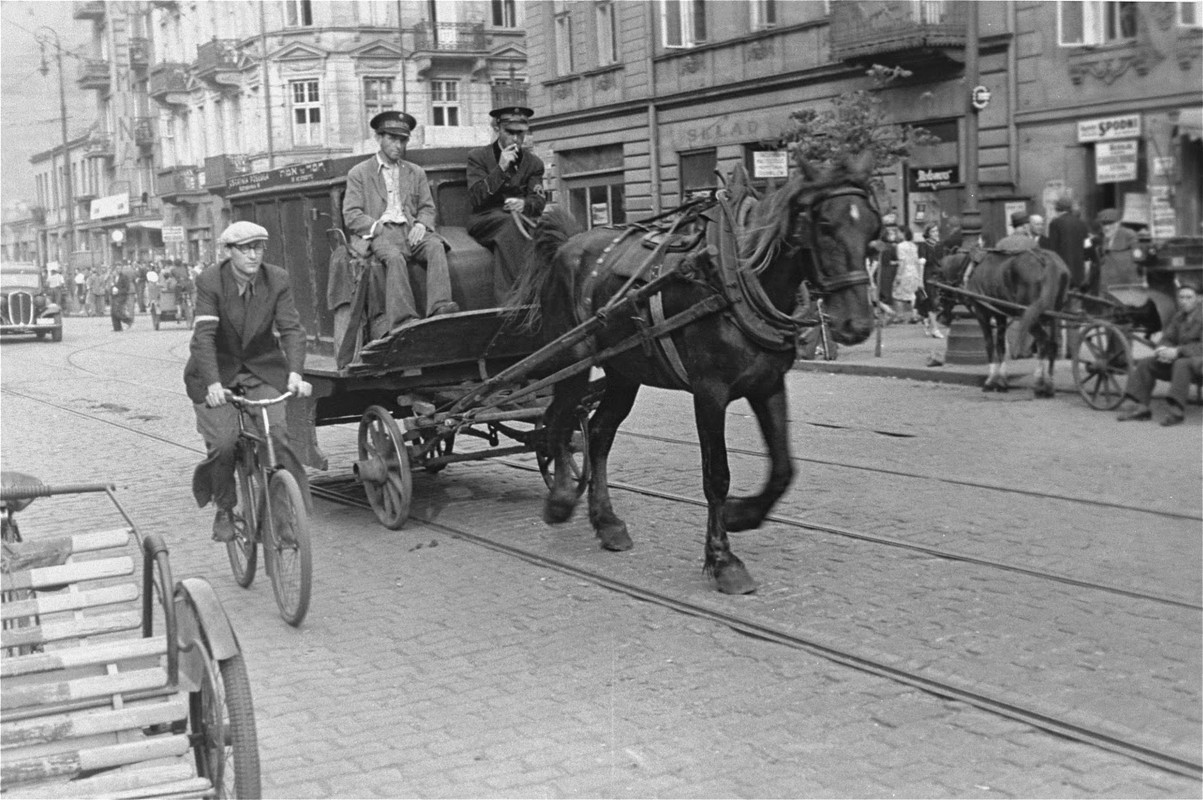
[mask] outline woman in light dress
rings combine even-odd
[[[897,244],[898,267],[893,289],[893,296],[896,314],[911,323],[917,323],[919,319],[914,310],[916,295],[923,282],[923,270],[913,232],[909,227],[903,230],[903,240]]]

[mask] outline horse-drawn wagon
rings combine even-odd
[[[265,260],[288,268],[310,345],[305,374],[314,395],[290,410],[290,432],[298,454],[308,466],[324,469],[328,465],[316,442],[315,427],[358,422],[358,458],[352,467],[381,523],[399,528],[410,513],[413,469],[439,470],[451,463],[533,450],[549,488],[544,520],[563,523],[584,490],[590,489],[590,519],[604,549],[624,550],[632,546],[625,524],[613,514],[602,475],[615,431],[630,409],[640,383],[692,391],[703,445],[703,481],[709,507],[705,566],[723,592],[749,593],[756,585],[729,547],[725,532],[757,527],[791,481],[783,376],[793,365],[797,323],[791,315],[803,280],[825,297],[832,336],[845,345],[864,340],[873,326],[864,253],[880,226],[880,215],[867,185],[867,158],[818,174],[807,167],[754,211],[738,197],[693,201],[653,219],[576,233],[567,212],[546,215],[536,231],[530,272],[516,288],[517,305],[509,310],[492,307],[492,256],[467,236],[466,150],[411,152],[410,157],[426,169],[436,204],[436,228],[448,242],[453,297],[462,311],[413,322],[371,339],[370,263],[359,262],[346,251],[340,212],[346,172],[355,158],[300,167],[236,184],[230,200],[237,218],[255,221],[271,232]],[[770,448],[771,474],[761,494],[728,500],[723,415],[728,403],[742,397],[750,402]],[[456,439],[468,435],[488,444],[483,448],[454,453]],[[543,315],[540,326],[518,324],[525,307]],[[589,380],[594,366],[605,368],[606,381]],[[741,215],[750,212],[749,235],[742,235]],[[415,295],[424,293],[417,273]]]

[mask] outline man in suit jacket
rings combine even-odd
[[[1183,422],[1190,384],[1203,378],[1203,309],[1200,305],[1197,283],[1183,283],[1176,292],[1177,310],[1166,325],[1153,355],[1136,361],[1125,389],[1125,398],[1136,405],[1117,416],[1119,421],[1146,420],[1151,418],[1150,400],[1156,380],[1169,380],[1170,386],[1167,396],[1168,413],[1161,421],[1161,426],[1173,426]]]
[[[114,275],[110,301],[110,313],[113,330],[119,332],[124,330],[123,323],[132,327],[134,320],[132,314],[128,313],[127,306],[132,288],[132,282],[128,274],[120,264],[114,267]]]
[[[1048,228],[1049,248],[1058,254],[1069,268],[1071,288],[1082,290],[1086,287],[1087,279],[1085,267],[1086,241],[1090,234],[1088,226],[1073,210],[1073,201],[1067,197],[1059,197],[1054,204],[1054,208],[1059,214],[1049,222]]]
[[[190,356],[183,375],[187,392],[194,405],[198,430],[205,439],[208,457],[194,470],[193,493],[201,508],[211,500],[218,506],[212,532],[217,541],[230,541],[234,534],[232,511],[236,504],[234,471],[239,411],[227,403],[226,390],[240,389],[249,400],[272,399],[288,390],[301,397],[310,395],[311,387],[302,377],[305,355],[305,334],[292,294],[289,274],[281,267],[262,263],[269,231],[247,220],[229,225],[220,237],[226,259],[204,270],[196,282],[196,310]],[[277,455],[297,480],[308,503],[308,484],[305,472],[289,445],[285,404],[267,407]]]
[[[544,163],[524,146],[533,110],[523,107],[502,107],[490,112],[497,138],[491,145],[473,150],[467,156],[467,181],[472,213],[469,219],[468,233],[483,246],[494,252],[494,299],[499,306],[504,304],[515,280],[521,273],[529,255],[529,242],[519,230],[513,217],[514,212],[536,219],[543,213],[545,202],[543,182]]]
[[[370,121],[379,143],[379,152],[371,158],[356,165],[349,171],[343,205],[344,224],[353,232],[351,247],[361,254],[370,252],[385,264],[385,314],[390,330],[420,316],[408,272],[410,262],[416,262],[426,268],[425,317],[457,312],[460,308],[453,302],[444,239],[434,232],[435,206],[427,177],[421,167],[404,159],[410,134],[417,122],[410,114],[398,111],[384,111]]]

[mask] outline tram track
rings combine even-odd
[[[718,623],[741,633],[814,655],[865,672],[884,677],[941,697],[957,700],[972,706],[1101,749],[1128,757],[1158,769],[1197,780],[1203,778],[1203,762],[1150,745],[1105,723],[1091,725],[1042,710],[1038,705],[1015,702],[1004,693],[939,679],[860,654],[850,647],[842,647],[737,613],[706,605],[589,569],[452,524],[415,515],[412,519],[437,531],[545,568],[552,569],[673,611]],[[935,556],[1016,572],[1034,577],[1195,610],[1200,606],[1148,593],[1127,590],[970,557],[778,515],[772,515],[773,522],[919,551]],[[204,450],[108,417],[4,387],[3,392],[198,455]],[[354,482],[343,478],[341,490],[322,481],[313,487],[315,496],[335,504],[369,509]],[[611,482],[613,488],[676,503],[705,505],[696,499],[625,483]],[[499,460],[504,466],[537,472],[533,465]]]

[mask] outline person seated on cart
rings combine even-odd
[[[492,144],[469,152],[467,163],[467,186],[472,212],[469,218],[468,233],[480,244],[494,254],[494,302],[499,306],[504,305],[514,283],[526,265],[530,251],[530,242],[519,228],[515,213],[536,220],[543,212],[546,201],[543,178],[545,168],[543,162],[524,146],[533,110],[520,105],[493,109],[490,113],[496,138]]]
[[[998,241],[994,249],[1009,252],[1017,252],[1035,249],[1038,243],[1036,234],[1032,230],[1030,215],[1024,211],[1018,211],[1011,214],[1010,220],[1012,232]]]
[[[1135,404],[1117,417],[1118,421],[1151,420],[1150,400],[1156,380],[1167,380],[1171,383],[1167,394],[1168,412],[1161,422],[1164,427],[1183,423],[1190,384],[1203,380],[1203,308],[1199,301],[1199,285],[1183,283],[1176,292],[1177,309],[1163,330],[1154,355],[1137,361],[1127,383],[1125,398]]]
[[[403,160],[411,133],[417,124],[414,117],[402,111],[385,111],[374,116],[370,122],[379,144],[378,154],[350,168],[342,208],[345,225],[352,232],[351,249],[360,255],[371,254],[383,262],[385,268],[384,307],[387,326],[373,331],[373,335],[379,335],[418,318],[458,312],[459,306],[453,301],[445,241],[435,230],[435,205],[426,173],[419,165]],[[426,269],[425,315],[419,313],[409,275],[410,262],[415,262]]]
[[[193,472],[193,494],[200,508],[213,501],[217,508],[213,528],[213,539],[228,542],[234,537],[233,510],[237,502],[234,472],[239,410],[228,404],[225,390],[239,390],[251,400],[274,399],[287,390],[303,398],[311,393],[311,386],[302,378],[305,356],[305,334],[293,296],[289,276],[285,269],[262,262],[269,231],[246,220],[229,225],[218,239],[224,250],[224,260],[204,270],[196,283],[196,314],[189,358],[184,375],[187,393],[194,406],[198,431],[206,442],[207,456]],[[300,485],[308,506],[310,500],[306,473],[289,445],[285,403],[266,407],[278,456]]]

